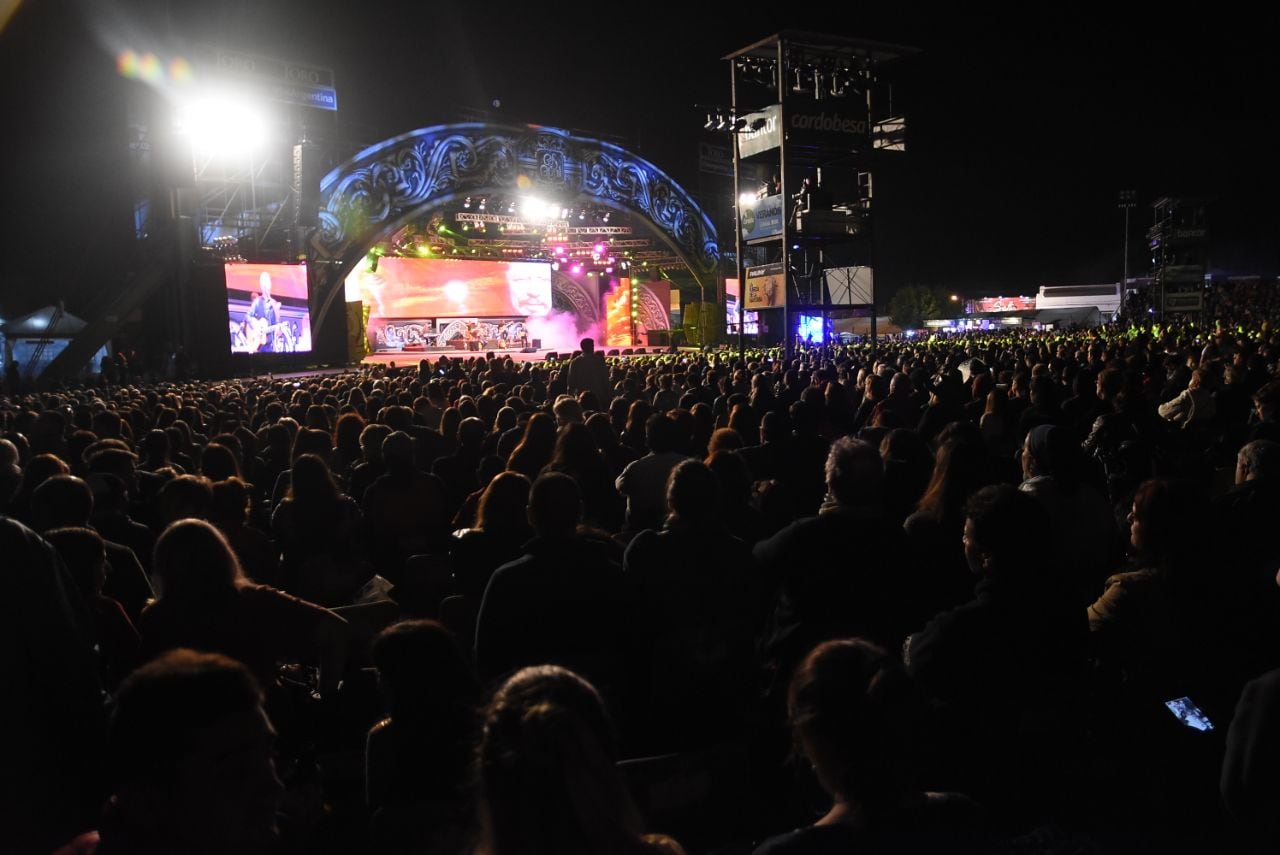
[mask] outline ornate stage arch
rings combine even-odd
[[[325,176],[320,185],[320,223],[308,243],[313,292],[313,327],[317,333],[342,289],[345,276],[370,248],[406,223],[464,196],[488,193],[525,193],[563,202],[585,199],[634,215],[652,226],[661,240],[684,261],[700,286],[713,288],[720,252],[711,221],[684,189],[655,165],[613,144],[542,126],[505,126],[471,123],[434,126],[413,131],[369,147]]]

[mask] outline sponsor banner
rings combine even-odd
[[[1014,297],[1000,297],[982,298],[971,301],[971,307],[968,313],[988,313],[1036,311],[1036,296],[1016,296]]]
[[[254,84],[263,95],[271,100],[332,111],[337,111],[337,99],[333,72],[330,68],[286,61],[245,52],[216,49],[212,57],[213,70],[220,76],[239,78]]]
[[[784,307],[786,300],[786,287],[784,267],[780,262],[746,269],[746,294],[743,308],[750,310]]]
[[[1164,311],[1181,312],[1197,312],[1203,309],[1203,296],[1198,293],[1167,293],[1164,298]]]
[[[781,193],[748,201],[740,202],[739,213],[742,236],[744,240],[772,237],[782,233],[784,205]]]
[[[747,114],[741,118],[746,120],[745,130],[738,132],[739,155],[745,158],[777,148],[781,145],[782,138],[781,129],[781,105],[772,105],[761,111]]]
[[[816,105],[795,108],[787,116],[787,141],[805,145],[815,145],[843,149],[864,147],[870,136],[870,125],[865,107],[859,109],[851,104],[849,109],[816,109]]]

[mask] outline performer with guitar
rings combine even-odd
[[[250,346],[250,352],[274,352],[276,348],[276,333],[286,328],[280,313],[281,303],[270,296],[272,287],[270,274],[264,270],[259,276],[260,293],[255,297],[245,318],[246,330],[246,337]]]

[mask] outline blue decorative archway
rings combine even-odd
[[[563,200],[585,197],[607,207],[629,212],[652,226],[662,242],[683,260],[701,287],[713,286],[721,254],[711,221],[684,189],[655,165],[615,145],[553,128],[470,123],[434,126],[413,131],[369,147],[325,176],[320,185],[320,223],[309,243],[314,301],[319,304],[312,323],[317,332],[342,288],[346,276],[369,249],[407,223],[463,196],[497,192],[526,192]]]

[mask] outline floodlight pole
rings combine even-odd
[[[1125,310],[1129,278],[1129,257],[1130,211],[1135,205],[1136,192],[1132,190],[1120,191],[1118,207],[1122,208],[1124,212],[1124,236],[1123,259],[1123,270],[1121,288],[1121,314],[1127,314]]]

